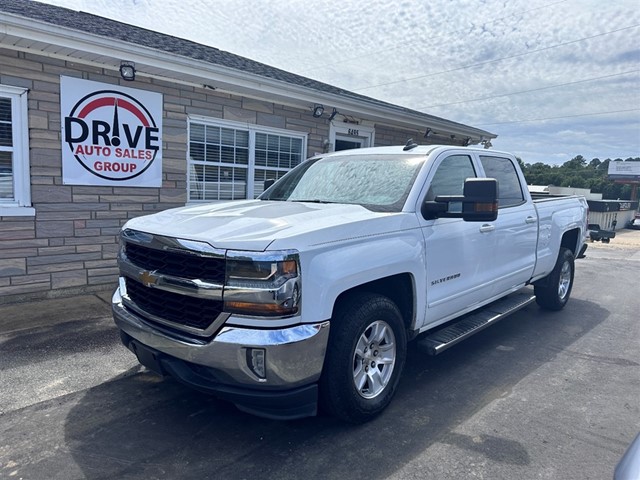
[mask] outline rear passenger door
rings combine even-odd
[[[494,242],[494,260],[491,269],[495,278],[493,283],[492,296],[498,295],[509,292],[522,286],[531,278],[535,264],[538,232],[537,215],[533,203],[528,201],[529,197],[522,189],[524,184],[521,180],[515,163],[515,159],[488,154],[478,156],[486,177],[497,179],[499,196],[498,202],[499,212],[496,221],[485,224],[487,228],[493,227],[492,237]]]

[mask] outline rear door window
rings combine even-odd
[[[525,201],[521,186],[516,169],[512,161],[507,158],[488,156],[480,156],[481,162],[487,177],[497,179],[499,196],[498,201],[499,208],[520,205]]]

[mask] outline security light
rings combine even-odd
[[[321,117],[324,111],[324,106],[320,104],[315,104],[313,110],[313,117],[317,118]]]
[[[132,62],[128,62],[122,61],[119,69],[122,79],[126,81],[134,81],[136,72],[135,68],[135,64]]]

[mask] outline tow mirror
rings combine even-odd
[[[463,195],[440,196],[436,196],[435,201],[427,201],[423,204],[422,211],[423,215],[426,219],[443,218],[461,218],[465,221],[478,222],[486,222],[496,220],[498,213],[498,183],[496,179],[490,178],[470,178],[464,181]]]

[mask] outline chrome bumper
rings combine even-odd
[[[112,301],[112,311],[116,325],[127,335],[141,344],[168,356],[211,369],[213,378],[226,385],[267,390],[290,389],[315,383],[320,377],[327,345],[329,330],[329,321],[270,330],[225,326],[211,341],[205,342],[199,339],[192,342],[172,337],[154,328],[140,316],[124,306],[119,291],[115,290]],[[259,378],[249,366],[249,361],[251,349],[264,349],[265,378]]]

